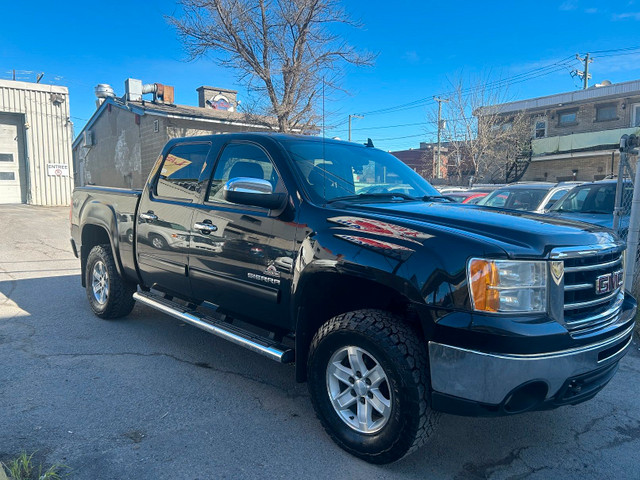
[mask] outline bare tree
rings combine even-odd
[[[531,136],[531,119],[523,112],[504,114],[497,105],[508,102],[508,89],[505,83],[500,81],[464,81],[461,77],[451,82],[452,90],[446,95],[449,103],[443,103],[442,110],[441,136],[446,147],[449,166],[449,171],[460,178],[465,174],[470,174],[477,180],[488,182],[504,181],[508,170],[518,158],[522,157],[529,148]],[[430,119],[434,119],[433,123],[437,125],[436,110],[430,113]]]
[[[209,54],[221,66],[235,69],[240,81],[245,83],[264,113],[276,116],[279,131],[303,130],[317,121],[317,103],[324,87],[333,91],[338,88],[342,69],[346,64],[367,65],[373,61],[372,55],[360,55],[330,29],[337,24],[359,26],[349,19],[337,0],[182,0],[183,16],[167,18],[176,29],[192,60]]]

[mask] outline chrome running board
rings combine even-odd
[[[135,300],[159,311],[167,314],[224,339],[281,363],[294,363],[294,350],[275,341],[238,327],[192,309],[149,292],[140,291],[133,294]]]

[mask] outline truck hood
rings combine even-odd
[[[567,219],[532,213],[512,210],[499,210],[485,207],[464,205],[452,203],[428,202],[385,203],[373,202],[345,204],[343,208],[353,214],[375,215],[377,220],[421,231],[426,234],[437,236],[457,236],[472,237],[485,244],[492,244],[502,249],[512,257],[546,256],[552,248],[562,246],[591,245],[616,242],[616,238],[612,232],[599,226]]]

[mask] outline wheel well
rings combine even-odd
[[[308,352],[310,344],[316,331],[328,320],[339,314],[361,309],[377,309],[391,312],[403,317],[421,331],[421,327],[416,315],[411,308],[411,303],[409,299],[392,288],[368,279],[333,273],[318,273],[306,283],[302,295],[302,300],[298,305],[296,333],[296,379],[301,382],[306,380],[306,369]]]
[[[104,244],[110,245],[110,239],[107,231],[103,227],[89,224],[90,225],[85,225],[82,231],[81,242],[81,262],[82,282],[82,286],[86,288],[85,274],[84,276],[87,258],[91,249],[97,245]]]

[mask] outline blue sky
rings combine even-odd
[[[364,141],[370,136],[378,147],[388,150],[418,148],[419,142],[434,139],[433,126],[426,123],[433,104],[431,97],[448,91],[448,79],[458,75],[507,78],[532,72],[529,76],[545,73],[541,68],[580,53],[638,47],[636,51],[601,53],[590,66],[594,83],[607,79],[615,83],[640,78],[640,1],[595,1],[577,0],[524,2],[516,1],[495,2],[487,1],[430,2],[369,0],[344,2],[349,13],[364,25],[360,30],[347,30],[347,40],[359,49],[379,53],[374,66],[360,69],[349,68],[343,82],[348,94],[333,94],[326,102],[327,124],[337,126],[326,131],[328,135],[347,138],[346,123],[348,114],[365,113],[365,118],[353,120],[353,140]],[[113,0],[107,3],[64,1],[53,4],[49,1],[33,0],[29,2],[3,2],[3,27],[0,31],[0,78],[10,79],[12,69],[16,69],[18,79],[34,81],[36,73],[45,72],[42,82],[68,86],[70,90],[71,113],[76,132],[80,131],[95,109],[94,86],[99,83],[109,83],[122,96],[126,77],[176,86],[176,103],[197,105],[196,87],[210,85],[239,90],[239,99],[246,97],[242,85],[237,83],[233,72],[222,69],[207,59],[189,63],[175,34],[163,17],[176,11],[175,2],[167,0],[149,2]],[[571,77],[569,70],[579,65],[574,61],[552,73],[521,82],[511,82],[509,98],[519,99],[573,90],[580,87],[579,80]]]

